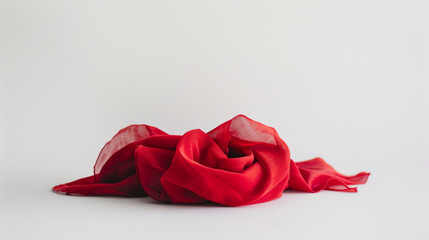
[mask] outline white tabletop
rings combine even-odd
[[[299,239],[428,239],[429,203],[429,139],[429,57],[428,1],[314,1],[183,0],[135,1],[92,0],[60,1],[0,0],[0,239]],[[274,127],[289,146],[294,160],[301,161],[320,156],[342,173],[372,172],[368,183],[358,187],[358,194],[326,191],[315,194],[286,191],[282,198],[266,203],[236,208],[213,205],[178,205],[157,203],[149,198],[77,197],[58,195],[49,190],[52,186],[90,175],[99,150],[120,128],[137,123],[154,125],[172,134],[179,134],[197,128],[207,131],[238,114],[244,114],[255,120]]]

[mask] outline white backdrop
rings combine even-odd
[[[427,239],[429,170],[428,138],[429,134],[429,3],[425,1],[350,0],[252,1],[247,0],[211,1],[198,0],[118,1],[106,0],[46,1],[0,0],[0,239],[73,239],[77,238],[132,239],[170,238],[185,239],[269,239]],[[195,206],[159,204],[148,198],[67,197],[50,192],[51,186],[89,175],[100,149],[120,128],[136,123],[154,125],[171,134],[179,134],[197,128],[207,131],[240,113],[275,128],[291,149],[292,159],[299,161],[321,156],[344,174],[371,171],[370,181],[355,194],[325,191],[317,194],[286,192],[282,198],[268,203],[236,208],[201,205]]]

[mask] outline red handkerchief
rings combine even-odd
[[[199,203],[208,201],[229,206],[238,206],[265,202],[281,197],[284,190],[288,188],[308,192],[317,192],[325,189],[338,191],[357,192],[356,188],[347,185],[365,184],[370,173],[362,172],[353,176],[346,176],[339,173],[321,158],[300,162],[291,161],[289,148],[274,129],[252,120],[241,114],[206,133],[200,130],[192,130],[181,136],[168,134],[155,127],[144,125],[131,125],[119,131],[102,149],[94,167],[94,175],[54,187],[53,191],[70,195],[111,195],[135,197],[140,196],[149,196],[157,201],[179,203]]]

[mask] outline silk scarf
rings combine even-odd
[[[290,189],[312,193],[324,190],[356,192],[356,188],[348,185],[365,184],[370,173],[362,172],[353,176],[346,176],[339,173],[321,158],[316,158],[301,162],[294,162],[290,157],[289,148],[274,129],[250,119],[243,115],[239,115],[206,133],[198,129],[189,131],[182,135],[170,135],[155,127],[147,125],[131,125],[119,131],[102,149],[95,164],[94,175],[53,187],[53,191],[69,195],[82,195],[86,196],[109,195],[132,197],[148,196],[158,201],[177,203],[193,203],[212,202],[229,206],[239,206],[264,202],[279,198],[286,189]]]

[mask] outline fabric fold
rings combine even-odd
[[[307,192],[316,192],[326,190],[357,192],[356,188],[348,185],[364,184],[370,174],[363,172],[353,176],[346,176],[337,172],[321,158],[317,158],[302,162],[291,161],[289,148],[274,129],[252,120],[243,115],[239,115],[206,133],[198,129],[192,130],[182,135],[170,135],[157,128],[146,125],[132,125],[121,130],[103,147],[94,167],[94,175],[54,187],[53,191],[69,195],[109,195],[133,197],[149,196],[157,201],[179,203],[201,203],[207,201],[229,206],[239,206],[269,201],[281,197],[284,190],[291,189]]]
[[[331,166],[325,162],[322,158],[315,158],[307,161],[297,162],[296,163],[291,159],[290,184],[289,189],[314,193],[323,190],[328,190],[350,192],[357,192],[357,187],[349,187],[349,185],[357,185],[366,183],[370,173],[363,172],[352,176],[346,176],[339,173]]]

